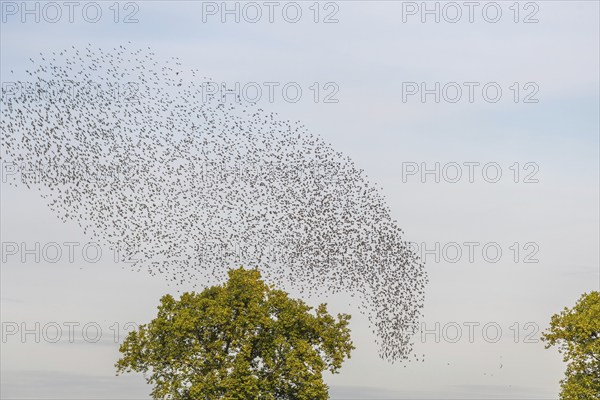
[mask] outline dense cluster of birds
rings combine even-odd
[[[247,102],[206,95],[205,83],[211,81],[196,70],[185,69],[176,57],[159,61],[150,49],[129,50],[130,44],[109,49],[73,47],[29,59],[25,79],[3,86],[1,118],[2,162],[14,164],[22,173],[11,183],[38,191],[62,220],[77,221],[88,236],[121,250],[130,267],[165,276],[176,283],[224,281],[228,267],[256,266],[269,283],[296,288],[309,295],[343,292],[358,297],[372,325],[382,359],[411,361],[413,330],[421,317],[427,278],[423,264],[411,250],[381,194],[354,163],[300,123],[288,121]]]

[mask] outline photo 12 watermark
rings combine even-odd
[[[75,23],[82,22],[94,24],[103,21],[128,24],[139,23],[139,15],[140,7],[139,2],[125,1],[87,1],[83,2],[75,1],[1,1],[0,5],[1,19],[2,23],[47,23],[51,24],[62,23]]]
[[[293,103],[297,103],[304,99],[316,103],[323,103],[328,104],[335,103],[339,103],[339,95],[340,88],[338,84],[332,81],[324,82],[314,82],[308,85],[293,81],[282,82],[276,81],[254,82],[219,82],[209,81],[201,83],[201,97],[203,102],[207,102],[216,100],[221,103],[245,102],[254,104],[259,103],[273,103],[278,102]]]
[[[88,81],[74,81],[70,80],[46,82],[39,80],[34,81],[5,81],[1,83],[1,94],[3,101],[7,101],[16,100],[20,102],[47,102],[52,103],[82,101],[91,102],[99,102],[103,104],[107,102],[114,102],[124,104],[139,104],[141,97],[141,85],[137,82],[116,82],[112,83]]]
[[[272,24],[279,22],[294,24],[305,21],[314,23],[331,24],[339,23],[340,2],[324,1],[295,2],[291,1],[282,2],[276,1],[266,1],[260,2],[250,1],[246,2],[236,1],[203,1],[201,5],[201,18],[203,23],[215,22],[224,23],[245,23],[254,24],[264,22]]]
[[[454,81],[444,82],[439,81],[421,82],[414,81],[406,82],[401,83],[401,98],[403,103],[448,103],[452,104],[457,103],[476,103],[493,104],[501,102],[508,102],[528,104],[535,104],[540,102],[538,96],[540,89],[539,85],[535,82],[530,81],[526,82],[513,82],[509,84],[504,84],[492,81],[481,82],[477,81],[470,81],[458,82]]]
[[[464,1],[460,2],[452,1],[401,1],[402,23],[446,23],[450,24],[463,23],[473,24],[478,23],[494,24],[504,21],[510,21],[514,23],[533,24],[539,23],[540,6],[538,2],[508,1],[495,2],[491,1]]]
[[[540,89],[539,85],[535,82],[524,82],[526,83],[514,82],[509,85],[496,82],[478,82],[474,81],[464,82],[441,82],[402,82],[402,103],[475,103],[494,104],[503,100],[515,103],[535,104],[540,101],[537,96]]]
[[[311,180],[322,189],[327,185],[338,184],[353,172],[339,163],[334,162],[310,160],[306,162],[249,161],[243,159],[237,162],[175,160],[169,163],[157,163],[157,167],[173,168],[189,174],[190,181],[199,185],[229,184],[234,183],[250,185],[265,185],[275,181],[283,181],[296,182],[300,180]],[[152,171],[150,167],[133,162],[117,163],[102,160],[82,158],[78,161],[52,162],[35,162],[2,160],[0,167],[0,180],[2,184],[25,184],[80,185],[84,183],[89,186],[102,187],[118,182],[122,183],[136,181],[142,177],[148,176]],[[340,193],[348,193],[350,188],[340,188]]]
[[[403,162],[401,168],[401,179],[402,183],[414,182],[429,183],[448,183],[452,184],[461,183],[488,183],[493,184],[501,182],[532,184],[536,184],[540,182],[539,174],[540,168],[538,163],[531,161],[520,162],[516,161],[510,164],[491,161],[484,162],[478,161],[425,162],[418,162],[411,161],[407,162]]]
[[[512,341],[515,343],[536,344],[540,342],[539,336],[540,328],[538,324],[534,322],[515,322],[507,324],[503,324],[494,321],[476,322],[470,321],[458,322],[454,321],[446,322],[423,322],[411,327],[413,335],[418,335],[421,343],[479,343],[488,343],[492,344],[497,343],[504,338]]]
[[[494,241],[467,241],[459,242],[455,241],[445,242],[438,242],[409,242],[409,248],[426,264],[436,263],[465,264],[496,264],[504,260],[508,260],[515,264],[535,264],[539,263],[538,254],[540,251],[540,245],[536,242],[532,241],[522,242],[502,243]]]
[[[133,322],[125,322],[127,323],[114,322],[107,324],[94,321],[49,321],[45,322],[3,321],[1,324],[1,338],[3,345],[10,342],[31,343],[48,343],[52,344],[59,343],[75,344],[84,343],[93,344],[107,341],[118,345],[124,337],[130,332],[137,331],[140,324]]]

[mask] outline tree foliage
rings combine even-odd
[[[600,399],[600,292],[593,292],[582,295],[574,307],[570,309],[565,307],[561,313],[552,316],[549,330],[543,334],[542,339],[547,342],[546,348],[557,345],[559,350],[563,355],[563,359],[567,363],[566,376],[561,382],[561,398],[566,400],[577,399]]]
[[[314,310],[302,301],[288,297],[287,293],[273,288],[262,282],[259,271],[240,269],[229,271],[229,279],[224,285],[210,287],[199,293],[184,293],[178,301],[169,295],[162,297],[156,318],[129,334],[120,347],[122,358],[116,363],[117,373],[134,371],[144,373],[149,384],[153,385],[152,398],[193,399],[259,399],[272,400],[285,399],[312,400],[328,398],[328,388],[321,376],[325,369],[335,374],[354,348],[348,326],[350,315],[338,314],[337,319],[328,314],[326,305],[322,304]]]

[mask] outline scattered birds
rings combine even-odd
[[[212,81],[197,70],[186,70],[176,57],[160,62],[150,49],[129,49],[128,44],[109,49],[71,47],[37,61],[25,72],[34,80],[20,83],[29,87],[16,95],[2,94],[1,158],[24,169],[43,171],[35,178],[22,175],[11,184],[38,190],[61,220],[78,222],[85,234],[106,245],[119,248],[128,268],[163,276],[172,284],[202,284],[226,279],[226,269],[241,265],[258,267],[267,281],[280,286],[299,288],[304,295],[344,293],[361,298],[360,310],[370,318],[381,357],[392,362],[411,360],[413,328],[421,318],[427,277],[424,266],[402,238],[403,233],[392,218],[382,194],[350,158],[335,150],[318,135],[311,133],[299,122],[292,122],[241,100],[225,102],[219,96],[211,97],[202,92],[202,83]]]

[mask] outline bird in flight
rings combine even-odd
[[[83,232],[101,243],[122,249],[122,258],[138,260],[125,265],[139,272],[163,276],[172,284],[206,284],[225,279],[228,268],[241,266],[258,267],[266,280],[286,288],[297,288],[306,296],[341,293],[357,296],[373,328],[380,356],[391,361],[410,359],[414,329],[422,315],[427,275],[423,264],[403,237],[379,188],[352,161],[298,121],[289,121],[238,98],[225,102],[221,96],[208,96],[202,91],[204,82],[215,82],[196,69],[186,70],[176,58],[163,61],[148,49],[133,49],[131,43],[106,50],[93,47],[62,49],[53,58],[40,56],[25,73],[36,78],[31,82],[18,82],[28,88],[14,95],[2,95],[1,158],[26,170],[40,171],[35,180],[25,175],[7,183],[37,190],[60,219],[78,221]]]

